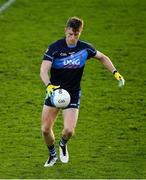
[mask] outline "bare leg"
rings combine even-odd
[[[68,163],[69,159],[69,154],[67,148],[67,144],[66,146],[67,141],[71,138],[74,133],[74,129],[75,129],[78,117],[79,110],[75,108],[71,108],[63,110],[64,124],[64,128],[62,132],[62,138],[59,144],[59,146],[60,158],[61,162],[66,163]]]
[[[59,110],[56,108],[44,105],[42,113],[42,131],[46,145],[50,146],[54,144],[55,140],[54,134],[53,131],[53,127],[57,114]]]
[[[64,128],[62,132],[62,135],[63,139],[68,140],[71,138],[74,133],[74,132],[76,125],[78,117],[79,111],[78,109],[74,108],[71,108],[63,110],[64,124]]]

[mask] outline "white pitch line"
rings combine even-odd
[[[8,0],[7,2],[3,4],[0,8],[0,13],[1,13],[6,10],[10,5],[11,7],[11,4],[16,0]]]

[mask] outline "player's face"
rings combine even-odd
[[[81,34],[81,31],[80,30],[75,32],[71,29],[73,28],[67,28],[65,29],[66,41],[68,45],[76,45],[79,38]]]

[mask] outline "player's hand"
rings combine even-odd
[[[46,98],[45,98],[46,100],[49,96],[50,97],[54,90],[60,88],[60,86],[56,86],[51,84],[50,82],[47,86],[46,91]]]
[[[119,82],[118,86],[120,87],[124,86],[125,82],[125,81],[122,75],[120,75],[120,73],[116,71],[113,72],[113,73],[115,77]]]

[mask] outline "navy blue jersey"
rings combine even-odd
[[[62,89],[63,88],[67,90],[80,90],[80,83],[82,76],[84,67],[87,59],[88,59],[96,55],[96,50],[89,44],[85,42],[78,40],[77,45],[75,46],[68,46],[66,42],[65,38],[63,38],[50,45],[44,55],[43,60],[48,60],[52,62],[52,65],[50,73],[50,80],[53,85],[60,85]]]

